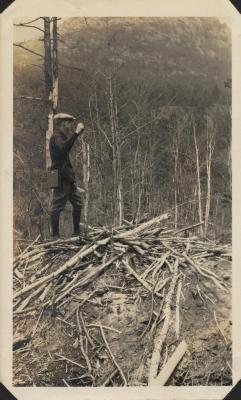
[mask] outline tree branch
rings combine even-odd
[[[44,33],[44,30],[38,27],[32,25],[28,25],[23,23],[19,24],[14,24],[14,26],[21,27],[27,27],[31,28],[36,29]]]
[[[68,68],[74,70],[81,72],[87,75],[86,71],[83,69],[78,67],[67,65],[68,64],[59,63],[60,66]]]
[[[25,96],[19,96],[17,97],[13,97],[16,99],[23,99],[37,101],[46,101],[45,99],[37,97]]]
[[[34,51],[23,46],[21,45],[23,44],[18,44],[14,43],[13,45],[16,47],[22,48],[23,49],[39,57],[43,58],[45,57],[41,54]]]
[[[42,66],[40,65],[34,64],[30,64],[30,65],[38,68],[42,70]]]
[[[39,17],[35,19],[28,22],[22,23],[25,24],[29,24],[37,21],[41,19],[44,19],[44,17]]]

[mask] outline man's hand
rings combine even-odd
[[[75,133],[79,135],[82,133],[83,133],[84,129],[84,125],[81,121],[80,124],[79,122],[76,128]]]

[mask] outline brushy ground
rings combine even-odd
[[[45,307],[39,299],[29,303],[25,312],[14,314],[14,335],[28,335],[33,337],[24,345],[19,346],[13,353],[13,385],[21,386],[123,386],[123,381],[119,372],[112,360],[104,342],[99,325],[103,327],[105,337],[114,356],[125,376],[129,386],[146,386],[148,382],[148,374],[153,347],[153,341],[157,330],[161,329],[163,322],[162,317],[158,320],[155,329],[153,329],[160,305],[165,299],[168,289],[168,284],[158,298],[140,284],[133,275],[129,274],[121,261],[117,261],[87,286],[80,288],[76,287],[62,303],[55,305],[55,299],[59,291],[58,287],[65,287],[76,276],[65,274],[58,279],[51,290],[51,297]],[[182,288],[180,300],[180,337],[176,337],[176,294],[171,304],[172,318],[168,334],[161,353],[160,370],[182,339],[186,341],[188,350],[166,384],[178,386],[219,385],[232,385],[231,298],[231,257],[224,257],[218,252],[213,252],[210,257],[204,254],[204,249],[195,250],[195,237],[188,246],[190,257],[195,257],[195,262],[211,271],[224,283],[226,290],[222,290],[211,281],[194,272],[189,265],[181,263],[179,267],[179,275],[182,282]],[[66,260],[77,251],[74,247],[67,252],[63,248],[60,253],[50,253],[39,258],[39,262],[32,269],[23,265],[25,284],[29,284],[39,277],[39,268],[48,265],[45,273],[49,273],[59,267]],[[144,257],[130,250],[129,254],[133,267],[140,277],[156,258],[161,256],[168,250],[155,245],[155,249],[149,248]],[[164,264],[158,277],[164,281],[171,274],[170,265]],[[20,278],[15,279],[15,290],[19,290],[22,284]],[[98,264],[98,253],[92,267]],[[151,277],[147,276],[146,281],[152,284]],[[89,295],[89,300],[82,303]],[[75,309],[81,304],[76,314]]]

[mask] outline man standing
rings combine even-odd
[[[73,235],[79,235],[80,231],[79,228],[82,202],[80,192],[76,184],[75,175],[74,171],[69,158],[69,153],[77,138],[83,134],[84,128],[83,122],[78,123],[76,128],[74,131],[75,121],[76,119],[71,115],[63,113],[59,113],[54,116],[54,132],[50,140],[49,147],[52,163],[51,170],[58,170],[59,181],[58,186],[54,188],[53,193],[51,211],[51,222],[53,238],[59,238],[59,224],[60,214],[63,210],[68,200],[70,201],[73,207]]]

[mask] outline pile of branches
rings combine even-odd
[[[130,276],[138,282],[138,287],[151,294],[153,302],[150,312],[150,318],[142,336],[148,333],[152,338],[152,350],[148,370],[148,385],[164,385],[187,350],[187,344],[182,340],[170,358],[160,371],[160,363],[163,349],[171,323],[175,320],[176,339],[180,339],[180,298],[182,294],[182,286],[186,268],[199,277],[199,281],[208,281],[220,290],[226,291],[227,287],[225,282],[212,271],[204,267],[202,261],[211,258],[220,257],[231,258],[230,246],[220,246],[211,241],[205,241],[196,236],[191,235],[192,230],[197,228],[200,224],[193,225],[180,230],[167,229],[165,223],[169,218],[170,214],[164,214],[135,226],[128,224],[117,228],[89,227],[88,235],[84,238],[76,237],[51,241],[42,241],[38,238],[21,253],[15,257],[13,266],[14,270],[14,319],[17,326],[22,317],[35,316],[36,321],[32,331],[25,335],[16,329],[14,337],[13,349],[17,350],[32,341],[36,333],[43,314],[48,310],[65,317],[64,322],[70,325],[71,318],[76,318],[79,334],[80,347],[84,364],[73,362],[84,369],[83,373],[93,377],[91,385],[95,385],[93,370],[87,348],[83,343],[83,337],[93,348],[93,341],[89,334],[88,328],[81,313],[81,308],[89,301],[102,293],[106,288],[92,290],[91,293],[87,290],[100,274],[106,274],[109,268],[122,268],[127,272],[126,277]],[[114,375],[118,374],[124,386],[130,384],[124,370],[114,355],[105,335],[105,330],[112,328],[104,326],[99,322],[93,321],[92,325],[97,327],[111,362],[114,366],[114,370],[101,385],[106,385],[110,382]],[[198,284],[196,288],[200,298],[205,299],[209,296]],[[60,354],[58,359],[72,361]],[[172,318],[173,306],[175,301],[175,319]],[[156,311],[154,306],[159,302]],[[75,307],[69,305],[75,303]]]

